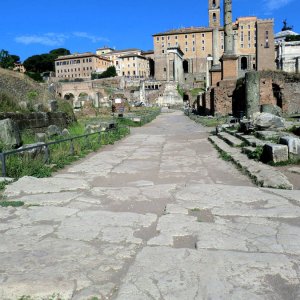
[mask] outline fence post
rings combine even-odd
[[[2,177],[6,177],[6,164],[5,153],[0,153],[0,157],[2,168]]]
[[[90,148],[90,142],[87,134],[85,137],[86,147],[89,148]]]
[[[49,146],[47,145],[44,147],[46,148],[45,151],[45,163],[49,163],[50,159],[50,153]]]
[[[73,156],[75,151],[74,150],[73,138],[72,140],[71,138],[70,143],[70,155],[72,155]]]
[[[101,131],[99,131],[98,134],[98,142],[101,146],[101,139],[102,141],[101,135]]]

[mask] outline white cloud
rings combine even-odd
[[[38,35],[24,35],[16,37],[15,40],[18,44],[19,43],[27,45],[34,44],[39,44],[49,46],[59,46],[63,45],[68,36],[67,36],[63,34],[47,33],[48,34]]]
[[[102,41],[107,41],[105,42],[110,41],[106,38],[102,37],[98,37],[90,34],[86,32],[74,32],[73,35],[80,38],[85,38],[90,40],[91,42],[96,43]]]
[[[72,38],[82,38],[90,40],[92,43],[96,43],[102,41],[108,42],[109,40],[107,38],[94,36],[86,32],[74,32],[68,35],[66,34],[49,32],[51,33],[47,33],[39,35],[29,35],[31,34],[17,36],[15,39],[16,42],[19,43],[26,45],[38,44],[48,46],[60,46],[64,45],[66,40]]]
[[[270,12],[277,10],[285,6],[294,1],[295,0],[264,0],[264,4],[266,9]]]

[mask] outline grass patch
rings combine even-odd
[[[226,121],[226,117],[211,117],[201,116],[193,114],[189,114],[189,118],[191,119],[197,123],[199,123],[204,126],[209,127],[215,127],[218,125],[224,124]]]
[[[0,207],[20,207],[24,205],[24,202],[22,201],[12,201],[0,200]]]
[[[260,161],[262,156],[263,151],[263,147],[261,146],[257,146],[255,150],[256,151],[250,152],[252,153],[247,153],[248,158],[251,159],[257,160]]]
[[[296,165],[300,165],[300,158],[292,158],[286,161],[278,162],[274,163],[276,162],[269,162],[268,164],[272,166],[281,166]]]

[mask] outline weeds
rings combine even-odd
[[[0,207],[7,207],[11,206],[12,207],[19,207],[24,205],[24,202],[22,201],[12,201],[0,200]]]

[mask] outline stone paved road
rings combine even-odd
[[[204,128],[192,122],[179,112],[162,115],[145,127],[135,129],[129,137],[85,159],[50,178],[44,179],[24,178],[9,186],[5,191],[7,198],[25,201],[26,206],[19,208],[0,208],[0,299],[16,299],[27,295],[35,299],[82,299],[112,299],[125,300],[176,299],[180,300],[199,299],[282,299],[287,300],[300,299],[300,192],[257,188],[231,165],[218,158],[218,154],[207,141],[208,134]]]

